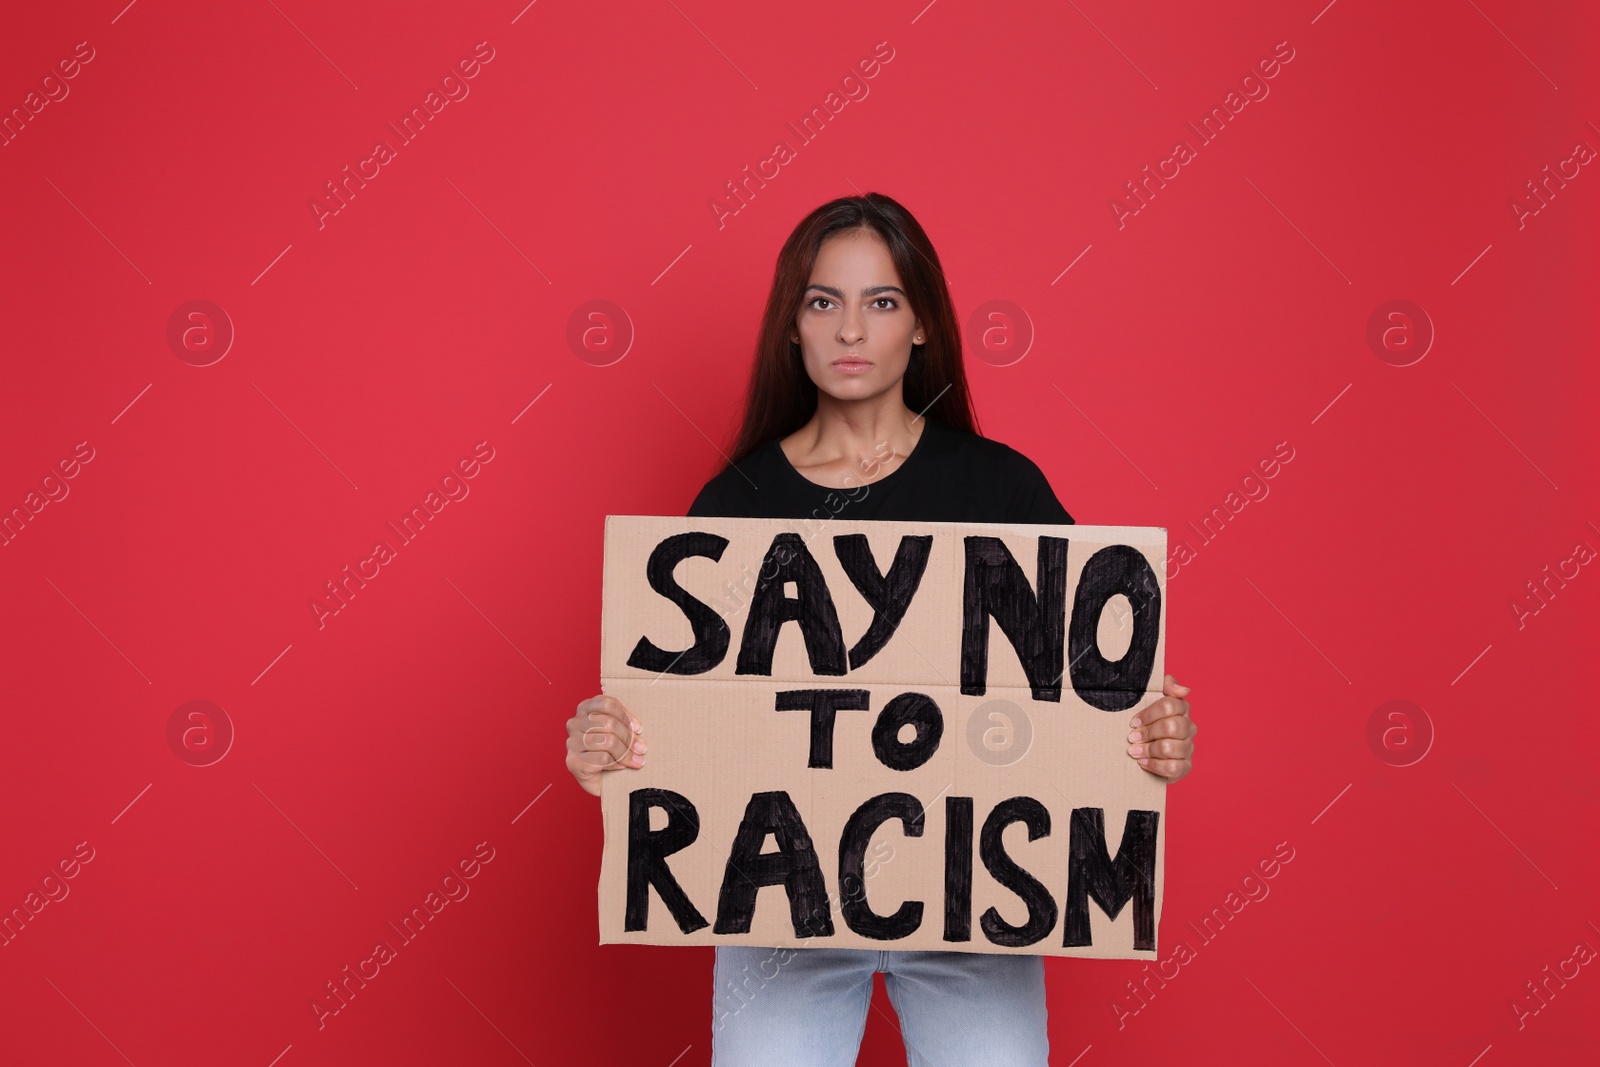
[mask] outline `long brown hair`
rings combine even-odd
[[[760,329],[740,427],[729,455],[735,464],[770,441],[787,436],[805,424],[817,410],[818,390],[805,371],[801,346],[789,339],[822,242],[844,231],[869,230],[881,237],[887,246],[912,309],[923,328],[926,342],[915,346],[902,382],[903,400],[912,411],[931,414],[953,428],[980,433],[965,377],[959,326],[938,256],[920,224],[902,205],[884,194],[869,192],[861,196],[841,197],[817,207],[796,226],[781,248]]]

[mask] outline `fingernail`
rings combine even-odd
[[[1174,687],[1182,691],[1182,694],[1186,694],[1190,691],[1190,687],[1186,686],[1179,685],[1179,686]]]
[[[1129,745],[1129,751],[1130,755],[1137,757],[1142,755],[1144,750],[1142,745]]]
[[[632,750],[636,753],[642,754],[647,751],[647,748],[642,741],[636,741],[632,746]]]
[[[1143,766],[1148,765],[1149,759],[1147,758],[1141,758],[1137,761]]]
[[[1134,727],[1138,727],[1141,723],[1141,719],[1136,715],[1130,722],[1130,726]]]
[[[1139,731],[1132,731],[1129,735],[1128,740],[1131,742],[1138,742],[1142,741],[1142,733]]]
[[[634,732],[641,732],[643,728],[641,724],[635,721],[630,724],[630,729]]]

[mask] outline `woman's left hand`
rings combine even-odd
[[[1179,685],[1171,674],[1164,675],[1163,696],[1152,704],[1139,710],[1130,722],[1128,754],[1147,770],[1165,778],[1168,784],[1175,783],[1192,770],[1193,738],[1199,729],[1189,716],[1188,687]]]

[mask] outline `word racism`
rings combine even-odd
[[[1237,890],[1229,890],[1221,905],[1214,906],[1198,927],[1188,924],[1195,933],[1199,947],[1211,943],[1251,902],[1260,903],[1271,893],[1267,883],[1281,872],[1282,866],[1291,862],[1297,853],[1285,840],[1275,845],[1273,856],[1257,862],[1258,877],[1254,870],[1239,881],[1242,894]],[[1166,958],[1144,966],[1136,984],[1132,979],[1125,982],[1131,1002],[1113,999],[1110,1007],[1120,1030],[1126,1028],[1126,1020],[1148,1008],[1159,990],[1181,973],[1181,967],[1198,958],[1196,950],[1180,938]]]
[[[440,79],[440,91],[430,90],[419,105],[414,105],[396,126],[394,122],[386,123],[400,146],[409,145],[449,103],[464,101],[471,91],[466,82],[480,74],[481,67],[495,59],[496,53],[486,40],[476,45],[472,56],[459,60],[455,67]],[[343,166],[342,177],[325,183],[326,195],[307,201],[319,231],[325,228],[327,218],[339,214],[365,185],[381,173],[381,168],[398,158],[398,153],[388,140],[379,139],[374,145],[370,156],[356,164],[354,172],[349,164]]]
[[[1126,729],[1095,713],[1127,711],[1147,700],[1163,647],[1160,580],[1146,551],[1165,544],[1160,531],[1079,527],[1071,540],[1038,526],[1010,536],[1037,552],[1032,583],[996,524],[841,522],[831,560],[816,556],[784,520],[696,520],[703,529],[657,537],[662,525],[613,537],[614,517],[608,519],[607,611],[628,613],[604,626],[602,682],[649,725],[655,778],[631,771],[627,783],[607,782],[607,853],[617,884],[602,883],[602,934],[647,933],[651,891],[660,897],[679,933],[829,939],[837,934],[819,841],[837,844],[838,914],[851,935],[834,944],[903,940],[919,933],[929,908],[919,899],[879,912],[858,892],[874,833],[894,822],[906,838],[943,837],[940,846],[909,846],[900,891],[943,887],[941,931],[921,933],[908,947],[972,943],[976,862],[1010,897],[983,911],[976,924],[989,945],[1012,950],[1040,943],[1057,930],[1060,948],[1092,946],[1090,898],[1112,919],[1132,901],[1132,948],[1155,949],[1159,800],[1142,772],[1110,738]],[[1038,757],[996,775],[961,739],[968,717],[963,697],[985,695],[990,684],[991,618],[1016,656],[995,664],[997,692],[1037,706],[1029,716]],[[697,594],[718,588],[699,559],[735,567],[757,551],[764,553],[736,653],[728,621]],[[1051,809],[1031,792],[1061,807],[1066,837],[1044,877],[1066,882],[1063,905],[1003,838],[1019,822],[1031,843],[1052,833]],[[633,567],[681,617],[670,629],[693,634],[688,648],[664,648],[643,635],[626,651],[629,629],[668,632],[667,608],[618,589],[620,566]],[[712,827],[726,860],[679,877],[667,863]],[[788,923],[754,929],[758,890],[781,885],[788,899]],[[1132,605],[1119,658],[1106,658],[1102,614],[1111,602]],[[937,812],[908,790],[934,780],[960,783]],[[724,766],[704,752],[709,732],[738,739]],[[717,801],[709,813],[667,782],[692,791],[715,780]],[[1106,809],[1127,813],[1114,860],[1107,845]],[[1048,788],[1059,782],[1095,804],[1058,804]],[[868,686],[840,688],[804,684],[849,673]],[[691,899],[719,882],[712,919]],[[1146,550],[1103,537],[1107,533],[1143,535]],[[607,898],[619,898],[621,927],[608,929]],[[943,658],[956,666],[958,691],[935,665]],[[654,685],[665,676],[702,676],[705,682]],[[779,645],[789,622],[805,648]],[[681,566],[703,578],[687,587],[675,575]],[[845,619],[861,634],[847,649]]]
[[[841,93],[832,91],[796,125],[793,121],[785,123],[801,147],[812,142],[833,119],[851,102],[861,102],[871,93],[866,81],[876,77],[883,66],[893,60],[896,53],[886,40],[875,45],[873,57],[859,59],[854,70],[860,72],[860,79],[853,72],[845,74],[839,81]],[[742,168],[743,177],[725,183],[726,195],[721,199],[713,198],[707,202],[720,230],[725,228],[727,219],[740,213],[759,189],[779,175],[783,167],[799,156],[787,140],[779,140],[773,147],[771,155],[758,163],[754,174],[749,164]]]
[[[60,502],[68,496],[70,488],[66,483],[77,476],[83,467],[95,458],[96,452],[86,440],[75,444],[72,456],[64,457],[57,461],[56,470],[46,474],[39,480],[40,490],[30,490],[24,497],[20,505],[14,507],[0,519],[0,547],[6,547],[52,502]]]
[[[464,500],[471,491],[466,482],[481,473],[481,465],[492,461],[497,453],[486,440],[477,444],[472,455],[458,461],[455,471],[441,477],[439,490],[430,490],[419,504],[399,520],[398,527],[393,521],[385,522],[399,546],[410,545],[450,502]],[[325,582],[326,595],[323,599],[312,598],[307,603],[321,631],[328,619],[345,609],[367,582],[379,576],[382,567],[398,558],[397,550],[386,540],[380,540],[374,545],[370,556],[359,561],[353,569],[348,563],[343,567],[339,578]]]
[[[361,960],[353,968],[346,963],[338,978],[325,983],[327,992],[310,1000],[310,1007],[317,1019],[319,1030],[326,1028],[326,1020],[347,1008],[358,992],[381,974],[383,968],[398,958],[397,943],[401,948],[411,943],[450,903],[464,901],[472,889],[467,883],[479,875],[483,867],[495,858],[496,852],[486,840],[475,845],[473,856],[459,860],[456,869],[441,877],[439,890],[430,890],[419,905],[401,920],[398,927],[391,921],[388,926],[396,935],[395,944],[386,939],[376,943],[368,957]]]
[[[1264,101],[1270,93],[1267,81],[1277,76],[1283,66],[1293,61],[1297,53],[1286,40],[1276,43],[1272,56],[1258,61],[1256,68],[1260,73],[1259,79],[1253,71],[1240,80],[1240,91],[1229,91],[1219,106],[1214,106],[1209,114],[1201,119],[1199,129],[1191,122],[1186,124],[1202,148],[1208,145],[1252,102]],[[1124,229],[1128,218],[1139,214],[1160,189],[1181,173],[1181,168],[1199,157],[1196,149],[1186,140],[1180,140],[1173,145],[1170,155],[1156,164],[1154,172],[1149,164],[1143,166],[1143,177],[1125,183],[1129,199],[1114,197],[1107,201],[1118,230]]]
[[[38,890],[30,890],[23,899],[21,906],[15,907],[0,920],[0,947],[8,947],[30,923],[34,921],[49,903],[64,901],[71,891],[67,883],[81,872],[82,866],[94,860],[96,853],[86,840],[75,845],[73,856],[59,860],[55,870],[43,876]]]
[[[30,90],[24,98],[21,106],[13,107],[0,121],[0,146],[8,147],[32,121],[36,121],[42,111],[51,103],[64,101],[71,91],[66,82],[76,77],[83,67],[96,57],[96,53],[86,40],[74,45],[73,57],[59,59],[56,65],[60,78],[53,72],[45,74],[40,80],[40,89]]]

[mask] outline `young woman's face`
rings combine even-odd
[[[835,234],[821,244],[791,337],[800,343],[807,373],[820,391],[840,400],[858,400],[876,397],[897,384],[906,372],[913,343],[926,339],[910,306],[888,249],[881,237],[869,230]]]

